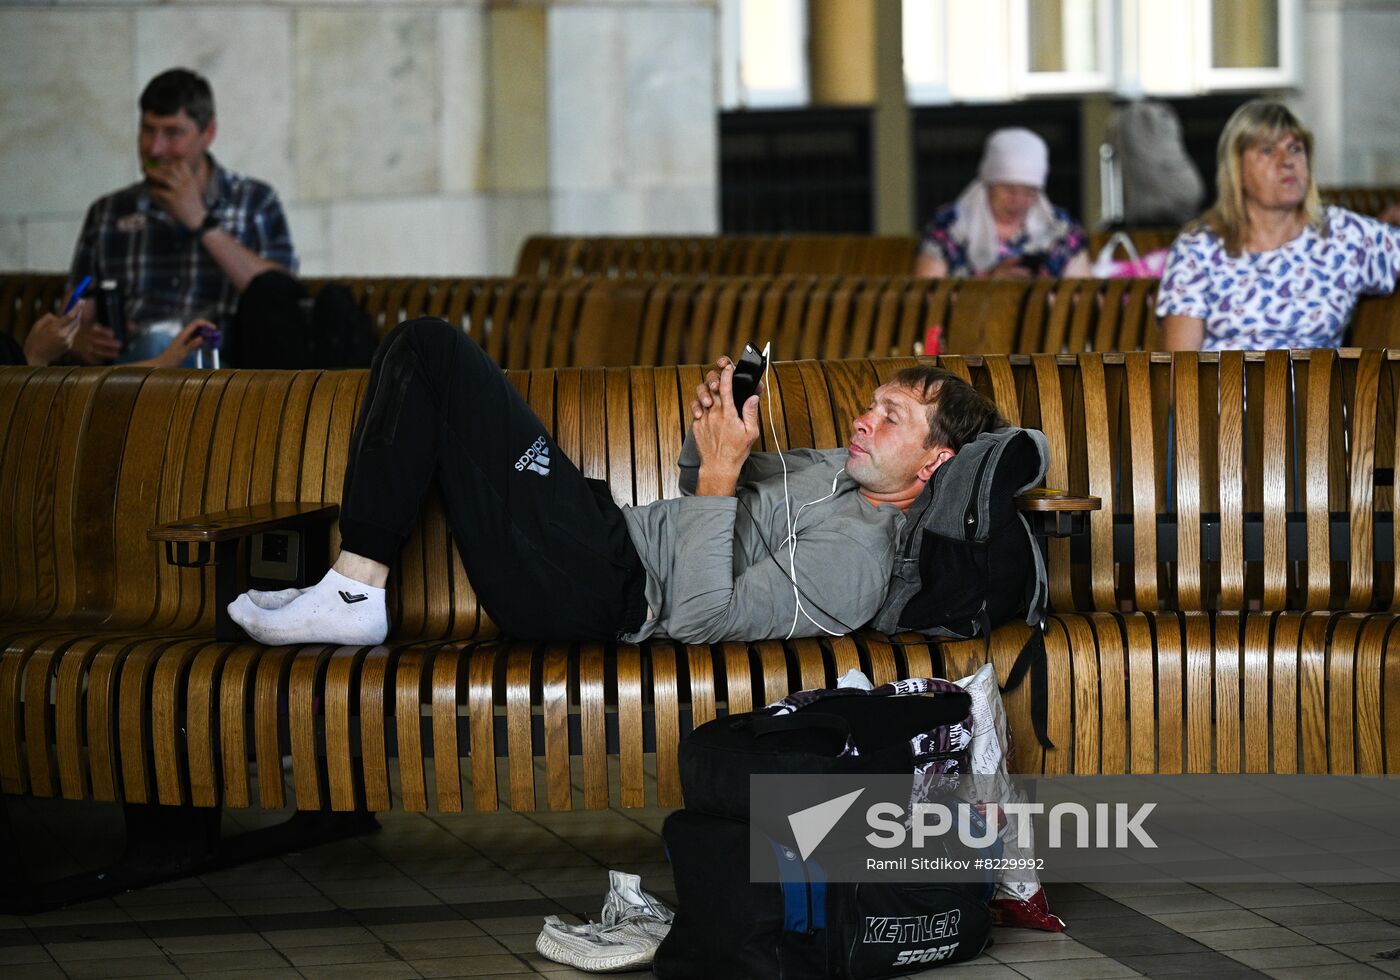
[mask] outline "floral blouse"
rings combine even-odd
[[[921,249],[922,254],[941,259],[947,264],[949,276],[968,276],[975,273],[968,263],[965,242],[960,242],[951,235],[951,227],[958,217],[957,206],[950,204],[939,209],[925,228]],[[1066,234],[1056,241],[1045,257],[1043,268],[1048,276],[1059,277],[1073,256],[1087,249],[1088,239],[1082,227],[1074,222],[1066,210],[1054,207],[1055,220],[1067,226]],[[1023,257],[1028,251],[1028,235],[1024,233],[1015,240],[1000,242],[998,262]]]
[[[1205,321],[1204,350],[1339,347],[1359,294],[1392,293],[1400,265],[1400,229],[1337,207],[1324,208],[1328,231],[1321,235],[1309,225],[1298,237],[1276,249],[1230,257],[1214,233],[1203,228],[1179,235],[1171,248],[1159,291],[1157,316],[1182,315]]]

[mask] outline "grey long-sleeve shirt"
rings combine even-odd
[[[659,635],[690,643],[763,639],[850,632],[870,621],[885,597],[904,513],[892,505],[872,505],[859,494],[859,487],[845,471],[846,450],[804,450],[750,455],[733,497],[696,497],[699,457],[688,437],[679,461],[684,496],[624,510],[631,537],[646,568],[649,617],[639,631],[624,638],[632,643]],[[796,552],[789,547],[782,464],[785,460]]]

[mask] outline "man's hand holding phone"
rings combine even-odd
[[[742,402],[736,401],[735,387],[736,365],[727,357],[720,357],[716,370],[711,370],[697,390],[691,406],[693,421],[692,432],[701,460],[696,493],[700,496],[729,496],[734,493],[740,471],[759,435],[759,403],[761,368],[753,375],[755,382],[753,393]],[[745,367],[744,377],[755,369],[751,361]]]

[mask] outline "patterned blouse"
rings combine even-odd
[[[958,241],[950,232],[959,214],[955,205],[949,204],[939,209],[925,228],[920,250],[922,254],[941,259],[947,264],[949,276],[967,276],[975,274],[968,262],[967,243]],[[1046,275],[1060,277],[1065,267],[1074,256],[1087,249],[1088,239],[1084,229],[1073,221],[1066,209],[1054,208],[1055,220],[1067,227],[1066,234],[1057,241],[1046,254],[1043,266]],[[1024,233],[1014,240],[1000,242],[998,263],[1027,254],[1029,236]]]
[[[1242,350],[1339,347],[1359,294],[1392,293],[1400,266],[1400,229],[1331,205],[1324,210],[1328,233],[1321,235],[1309,226],[1295,239],[1274,250],[1229,257],[1215,233],[1203,228],[1179,235],[1171,248],[1159,292],[1157,316],[1182,315],[1205,321],[1204,350]]]

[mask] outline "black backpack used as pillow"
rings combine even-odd
[[[1015,496],[1042,483],[1048,464],[1048,441],[1040,431],[1007,426],[978,436],[937,470],[909,512],[885,601],[871,625],[887,634],[907,630],[959,639],[986,636],[992,629],[1023,614],[1028,625],[1039,626],[1049,591],[1044,561],[1028,523],[1015,507]]]

